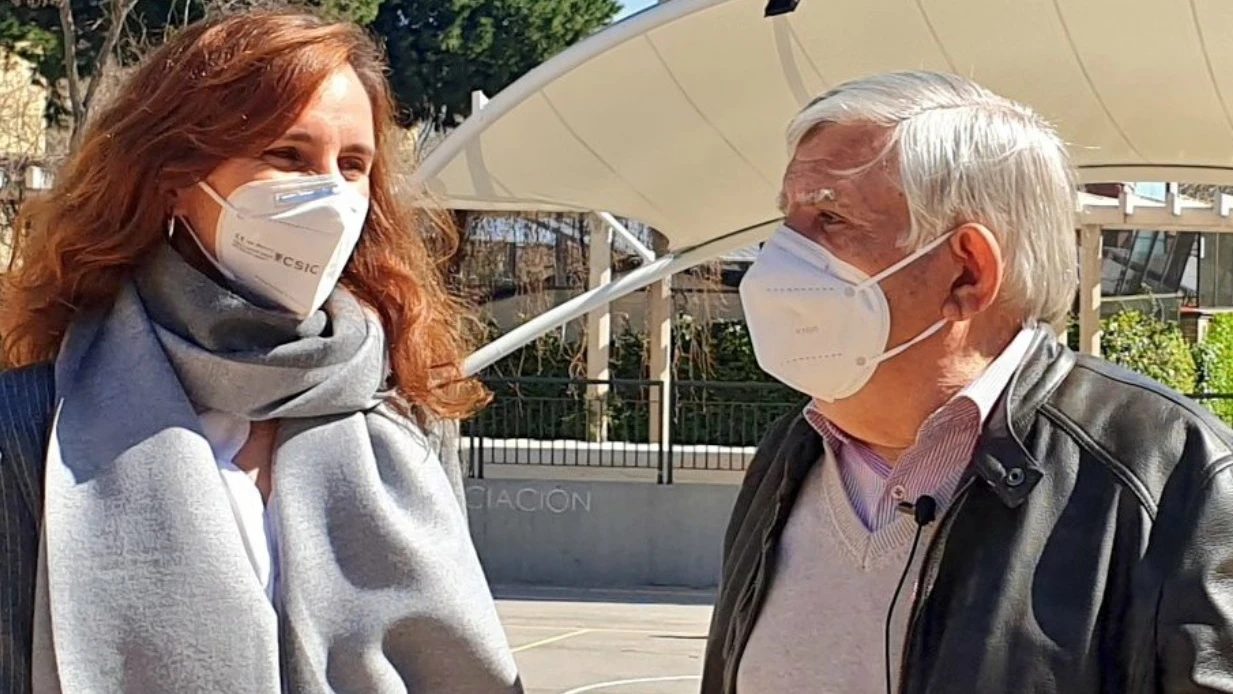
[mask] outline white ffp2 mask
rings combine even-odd
[[[941,319],[915,337],[891,349],[887,349],[891,318],[888,303],[879,283],[945,242],[951,235],[946,234],[872,277],[784,225],[772,234],[742,280],[739,290],[756,357],[762,370],[791,387],[826,403],[852,396],[868,383],[878,364],[893,357],[937,332],[947,323]]]
[[[345,180],[333,174],[253,181],[239,186],[225,199],[204,181],[199,184],[221,207],[215,239],[217,258],[206,255],[228,280],[302,318],[306,318],[322,306],[333,290],[359,239],[369,207],[368,199],[348,186]]]

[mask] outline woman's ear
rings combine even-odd
[[[943,314],[948,320],[957,322],[970,320],[995,303],[1000,292],[1004,271],[1004,260],[1000,246],[991,231],[982,224],[968,223],[956,229],[950,241],[952,253],[958,264],[958,271],[949,295],[943,307]]]

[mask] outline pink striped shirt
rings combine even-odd
[[[985,371],[947,403],[928,417],[919,430],[915,442],[893,466],[861,442],[850,437],[829,422],[810,404],[805,408],[804,416],[824,439],[837,461],[842,485],[854,511],[861,518],[869,532],[876,532],[899,517],[898,504],[928,494],[938,502],[939,513],[949,506],[964,471],[969,463],[983,424],[1026,354],[1034,333],[1034,329],[1024,328]]]

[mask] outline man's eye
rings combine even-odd
[[[826,227],[841,223],[843,220],[839,216],[827,211],[819,211],[817,215],[817,222],[821,227]]]

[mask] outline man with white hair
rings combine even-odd
[[[953,75],[905,71],[844,83],[808,105],[788,128],[792,158],[782,181],[783,226],[772,234],[740,285],[758,363],[768,373],[812,398],[804,411],[779,420],[765,437],[747,473],[725,540],[724,567],[705,659],[703,694],[990,692],[1233,692],[1233,433],[1199,406],[1149,380],[1066,349],[1049,326],[1064,324],[1076,290],[1075,184],[1066,149],[1050,126],[1028,108]]]

